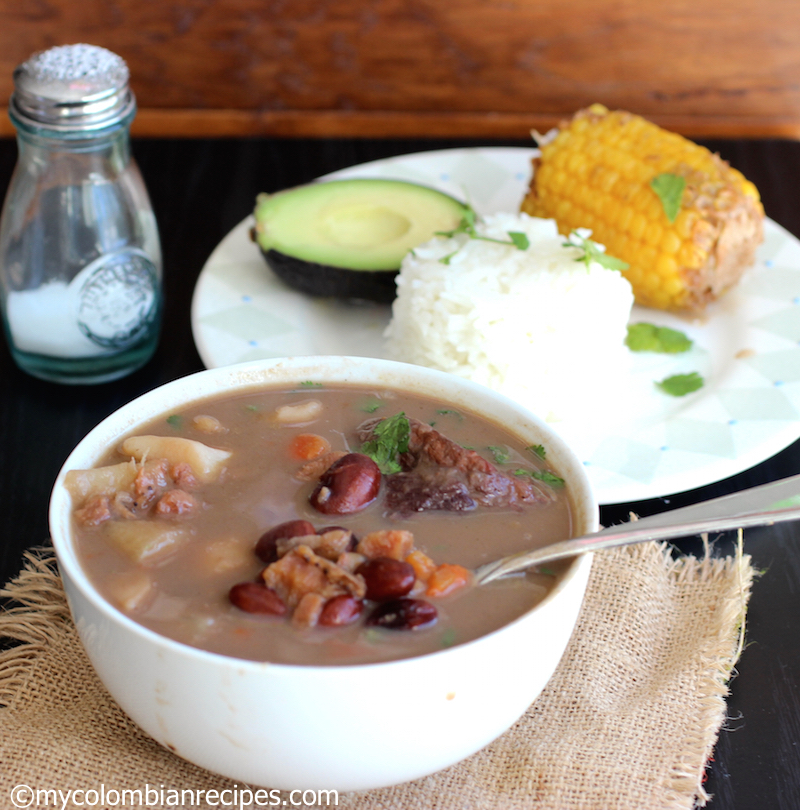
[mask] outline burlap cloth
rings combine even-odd
[[[382,790],[339,795],[339,806],[356,810],[538,808],[594,810],[690,808],[709,799],[703,788],[703,772],[725,718],[727,685],[743,643],[745,610],[754,573],[747,556],[720,558],[674,557],[668,547],[650,543],[597,555],[578,626],[558,670],[543,694],[506,735],[465,761],[425,779]],[[20,784],[36,789],[144,789],[147,784],[161,790],[232,788],[234,783],[183,761],[146,736],[120,710],[94,675],[73,627],[52,557],[31,554],[23,571],[0,595],[11,599],[0,619],[0,636],[22,642],[0,654],[0,807],[14,807],[10,790]],[[147,806],[192,806],[173,802],[165,791],[165,802]],[[120,794],[112,793],[105,807],[120,806]],[[66,806],[88,806],[97,796],[87,793],[87,801]]]

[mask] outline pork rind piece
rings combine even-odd
[[[163,459],[147,460],[141,465],[134,480],[133,491],[138,507],[146,508],[161,494],[168,484],[167,462]]]
[[[326,602],[325,598],[316,593],[307,593],[299,602],[292,615],[291,621],[293,626],[299,629],[304,629],[313,627],[317,625],[319,617]]]
[[[126,461],[119,464],[83,470],[71,470],[66,473],[64,483],[72,498],[74,504],[79,505],[98,495],[112,495],[119,491],[131,489],[139,469],[133,461]]]
[[[76,520],[79,525],[88,526],[97,526],[108,520],[112,519],[113,515],[111,500],[107,494],[91,496],[83,505],[75,510],[74,515]]]
[[[165,559],[190,540],[192,533],[188,527],[160,521],[133,520],[131,521],[108,521],[104,527],[104,533],[110,543],[136,563],[146,566],[153,565]]]
[[[349,530],[333,529],[321,534],[309,535],[301,535],[288,538],[279,538],[276,543],[276,550],[279,557],[283,557],[287,552],[302,545],[307,546],[320,556],[332,561],[336,562],[343,553],[349,550],[353,535]]]
[[[194,440],[178,437],[165,437],[145,435],[127,438],[121,445],[121,452],[138,460],[145,458],[154,459],[165,459],[170,466],[185,463],[189,465],[197,480],[204,484],[217,480],[225,464],[232,454],[228,451],[210,447]]]
[[[306,594],[315,593],[326,599],[345,593],[362,599],[367,591],[362,577],[349,573],[331,561],[316,554],[309,546],[302,545],[291,550],[284,556],[264,569],[262,577],[266,585],[276,591],[284,603],[292,610],[297,606]]]
[[[359,542],[356,548],[357,552],[370,559],[381,557],[388,557],[398,560],[405,560],[414,549],[414,538],[413,533],[403,530],[379,530],[365,535]]]
[[[367,559],[364,555],[354,552],[345,552],[337,558],[336,562],[340,567],[349,572],[352,573]]]

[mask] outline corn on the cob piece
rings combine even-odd
[[[521,210],[533,216],[555,219],[562,234],[581,227],[593,230],[592,239],[605,245],[608,253],[630,264],[624,274],[632,285],[637,303],[661,309],[697,312],[738,281],[745,269],[753,263],[756,248],[763,238],[763,210],[756,187],[715,154],[638,116],[622,111],[609,112],[603,105],[592,105],[561,126],[556,138],[541,147],[541,157],[534,159],[534,174]],[[650,181],[662,174],[676,175],[686,180],[677,215],[672,223]]]

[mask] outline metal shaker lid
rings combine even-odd
[[[36,53],[15,69],[13,74],[15,89],[10,100],[9,113],[16,124],[63,133],[83,134],[87,135],[122,122],[135,111],[135,98],[128,85],[129,71],[123,59],[107,49],[87,44],[76,44],[56,47]]]

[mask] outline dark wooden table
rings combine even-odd
[[[15,368],[4,342],[0,347],[0,502],[4,515],[0,527],[0,583],[8,580],[20,569],[24,549],[44,543],[48,537],[46,515],[50,488],[63,461],[75,444],[97,423],[121,405],[149,389],[202,368],[190,329],[190,300],[199,271],[218,241],[250,212],[257,193],[292,186],[348,165],[398,154],[454,146],[499,145],[528,146],[528,141],[257,140],[135,141],[134,151],[149,189],[161,231],[165,262],[165,317],[160,346],[154,359],[143,369],[123,380],[95,387],[60,386],[33,379]],[[707,789],[714,794],[712,809],[800,808],[800,527],[799,523],[746,531],[745,547],[763,573],[755,583],[748,620],[748,645],[740,662],[728,704],[728,719],[709,767]],[[768,216],[800,237],[800,143],[779,141],[722,141],[707,144],[747,175],[760,188]],[[800,441],[752,469],[714,485],[662,499],[602,508],[601,521],[606,524],[624,521],[631,509],[643,516],[800,472]],[[15,142],[0,139],[0,191],[4,193],[16,159]],[[693,551],[697,543],[688,538],[680,548]]]

